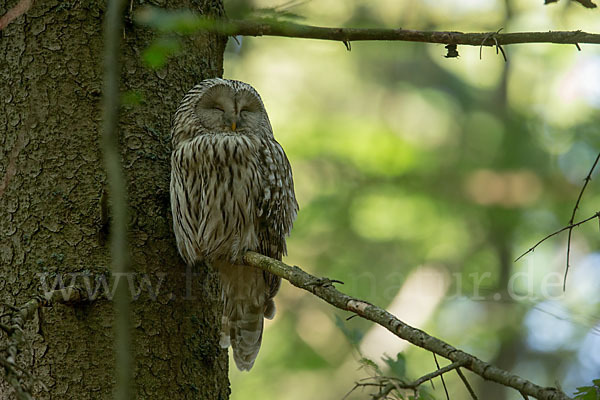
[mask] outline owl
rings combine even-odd
[[[184,97],[175,114],[172,129],[172,143],[170,192],[174,231],[179,253],[189,266],[202,260],[218,271],[220,277],[224,307],[222,316],[220,345],[224,348],[232,347],[234,360],[239,370],[251,370],[258,353],[262,339],[264,318],[273,319],[275,312],[274,297],[279,289],[282,278],[243,264],[242,259],[245,252],[254,251],[279,260],[286,254],[286,240],[298,211],[298,205],[295,196],[291,167],[284,151],[274,137],[267,113],[259,95],[253,87],[240,81],[221,79],[207,79],[194,86]]]

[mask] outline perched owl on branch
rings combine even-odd
[[[254,251],[279,260],[286,252],[286,237],[290,232],[298,210],[290,165],[285,153],[274,137],[266,111],[260,97],[254,88],[240,81],[220,79],[209,79],[201,82],[186,94],[175,114],[172,132],[171,182],[170,187],[174,230],[179,252],[188,265],[203,261],[214,267],[220,274],[224,304],[220,345],[224,347],[232,346],[235,363],[240,370],[251,370],[261,345],[264,318],[273,319],[275,312],[273,298],[279,290],[282,278],[243,264],[242,257],[246,251]]]

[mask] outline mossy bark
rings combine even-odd
[[[27,14],[13,21],[0,35],[0,303],[19,305],[63,280],[64,284],[89,285],[92,290],[98,288],[98,298],[90,303],[42,309],[27,328],[18,361],[47,387],[33,383],[33,395],[41,399],[110,399],[114,390],[113,305],[109,298],[114,285],[105,230],[103,191],[107,183],[99,146],[102,78],[102,26],[106,1],[70,1],[48,0],[35,2]],[[132,314],[133,336],[132,353],[135,357],[134,390],[137,399],[165,398],[226,399],[229,394],[227,353],[218,347],[221,303],[216,278],[211,271],[200,270],[190,277],[177,253],[171,227],[169,200],[170,119],[184,93],[200,80],[221,75],[225,39],[211,34],[182,38],[183,50],[163,68],[155,71],[143,65],[141,54],[157,34],[134,24],[126,24],[122,49],[122,89],[141,96],[141,104],[124,106],[120,124],[123,165],[127,176],[130,213],[130,241],[133,275],[126,277],[132,291]],[[222,15],[222,1],[206,0],[152,1],[165,8],[188,8],[204,14]],[[0,398],[6,398],[12,391],[0,375]],[[18,1],[0,1],[0,16]],[[105,276],[109,285],[101,286]],[[132,2],[134,11],[140,2]],[[6,336],[0,336],[0,347]]]

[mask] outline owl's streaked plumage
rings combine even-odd
[[[218,270],[221,278],[224,305],[220,343],[222,347],[232,346],[235,363],[240,370],[249,370],[253,365],[261,344],[264,318],[273,318],[275,311],[273,299],[280,286],[281,278],[243,264],[241,258],[246,251],[254,251],[279,260],[286,252],[285,237],[289,234],[298,209],[289,162],[282,148],[274,138],[271,126],[260,96],[250,85],[239,81],[220,79],[209,79],[201,82],[186,94],[175,114],[172,131],[171,184],[170,188],[174,230],[179,252],[188,265],[203,260]]]

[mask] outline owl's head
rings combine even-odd
[[[252,136],[262,136],[266,135],[272,137],[272,132],[268,117],[261,99],[255,89],[243,82],[216,78],[202,81],[188,92],[182,101],[175,115],[173,130],[173,140],[174,144],[182,140],[189,139],[201,134],[236,134]]]

